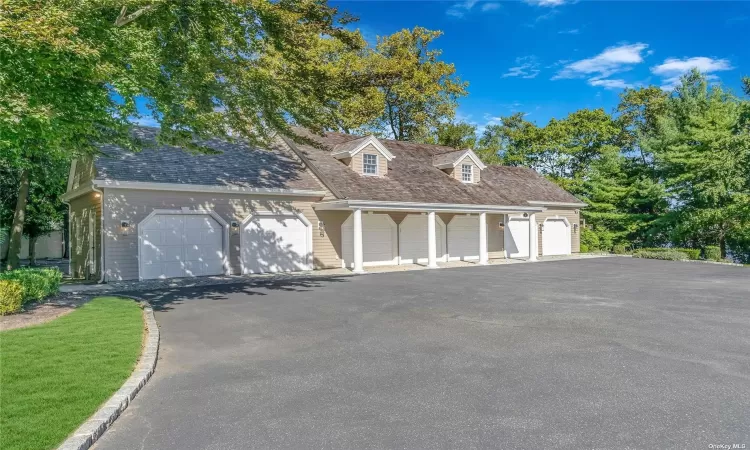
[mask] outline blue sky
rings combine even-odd
[[[443,50],[443,60],[455,64],[459,76],[469,82],[469,95],[461,100],[457,116],[480,127],[497,122],[499,116],[519,111],[528,113],[527,119],[544,125],[551,117],[560,118],[577,109],[603,107],[609,112],[616,106],[622,87],[654,84],[667,88],[683,73],[693,67],[701,69],[711,77],[740,94],[740,77],[750,74],[750,48],[746,42],[750,25],[750,2],[604,1],[531,0],[526,1],[463,0],[446,2],[430,1],[330,1],[331,5],[347,11],[361,18],[353,27],[359,28],[368,41],[374,41],[377,35],[388,35],[401,29],[419,26],[444,31],[444,35],[435,42],[435,47]]]

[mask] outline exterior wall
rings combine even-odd
[[[99,279],[100,273],[102,200],[98,193],[92,192],[70,200],[70,265],[72,278]],[[94,218],[93,245],[90,240],[91,233],[90,224],[90,217],[93,213]],[[93,259],[95,269],[92,274],[90,267]]]
[[[487,214],[488,247],[488,259],[497,259],[505,257],[504,246],[504,229],[500,227],[504,222],[504,215],[500,214]]]
[[[378,155],[378,176],[387,176],[387,160],[375,147],[370,144],[351,158],[346,159],[345,162],[350,168],[360,174],[364,174],[363,163],[363,156],[365,153]]]
[[[74,190],[79,187],[87,184],[95,178],[95,170],[92,157],[87,157],[77,158],[72,183],[71,190]]]
[[[63,231],[54,231],[49,234],[38,238],[36,244],[36,259],[42,259],[46,258],[57,259],[62,258],[64,253],[63,242]],[[23,235],[20,256],[21,259],[28,259],[29,253],[29,239]],[[9,247],[9,242],[6,238],[0,246],[0,255],[6,255]]]
[[[543,223],[547,218],[557,216],[564,217],[569,221],[571,228],[571,253],[580,253],[580,217],[579,210],[574,208],[557,209],[549,209],[545,212],[536,214],[536,220],[538,225]],[[538,244],[538,254],[542,255],[543,250],[542,233],[540,227],[537,226]]]
[[[472,165],[473,177],[473,182],[477,183],[481,181],[481,171],[467,155],[454,169],[448,172],[452,177],[459,181],[462,181],[461,172],[461,166],[465,164]]]
[[[143,220],[155,209],[177,209],[186,208],[212,210],[229,223],[233,221],[242,222],[247,216],[262,211],[297,211],[303,214],[312,225],[313,243],[313,259],[315,268],[340,267],[340,261],[333,256],[341,253],[332,242],[337,242],[340,248],[340,226],[332,228],[330,222],[335,222],[338,218],[328,212],[316,212],[312,207],[312,203],[319,200],[306,197],[286,197],[231,194],[199,193],[117,189],[105,190],[104,219],[105,243],[105,274],[107,280],[138,279],[138,231],[137,224]],[[231,272],[237,274],[241,272],[240,255],[240,230],[230,230],[229,243],[229,261]],[[121,229],[120,224],[124,219],[130,221],[131,225],[127,230]],[[319,220],[325,222],[325,229],[322,234],[318,227]],[[333,236],[329,235],[330,230],[338,230]]]

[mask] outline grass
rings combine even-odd
[[[0,333],[0,446],[4,449],[46,449],[56,447],[83,422],[93,414],[125,381],[133,371],[141,351],[144,327],[141,309],[135,301],[111,297],[98,297],[71,313],[45,324]]]

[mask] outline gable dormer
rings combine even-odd
[[[361,175],[368,176],[387,176],[388,162],[394,159],[394,155],[374,136],[370,135],[365,137],[359,138],[336,145],[333,149],[332,156],[341,161],[353,170]]]
[[[453,178],[464,183],[470,184],[480,182],[481,178],[481,170],[485,169],[486,165],[482,163],[478,156],[470,149],[451,152],[435,155],[433,158],[433,165],[446,173]]]

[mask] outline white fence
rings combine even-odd
[[[62,258],[64,253],[63,231],[54,231],[48,235],[38,238],[36,244],[36,259],[50,258],[55,259]],[[4,259],[7,255],[9,241],[7,238],[7,231],[0,229],[0,233],[6,232],[5,239],[2,239],[2,245],[0,245],[0,259]],[[29,253],[29,241],[27,237],[23,237],[20,256],[21,259],[28,259]]]

